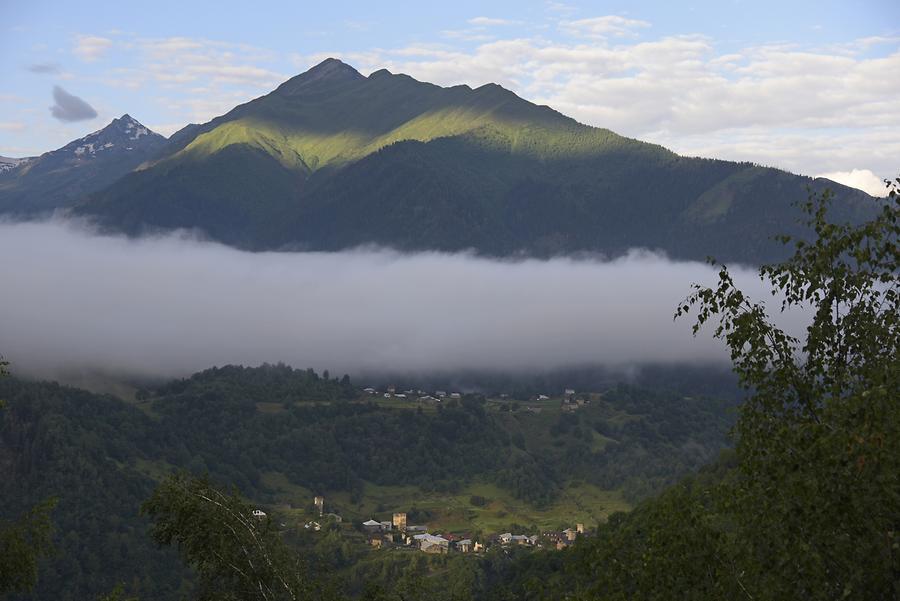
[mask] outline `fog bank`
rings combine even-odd
[[[690,292],[691,282],[715,283],[716,272],[705,264],[673,261],[640,251],[614,261],[560,259],[546,260],[496,261],[462,254],[421,253],[406,255],[386,250],[358,250],[335,253],[250,253],[178,235],[137,240],[97,235],[84,228],[60,222],[39,223],[0,224],[0,281],[4,282],[0,310],[0,350],[17,373],[49,377],[66,371],[98,370],[144,376],[182,376],[217,364],[277,362],[339,373],[471,370],[539,370],[586,364],[625,366],[641,363],[727,361],[725,349],[707,333],[693,339],[688,318],[673,322],[674,307]],[[752,271],[736,270],[738,280],[759,298],[769,297]]]

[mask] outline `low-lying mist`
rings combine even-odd
[[[329,369],[332,374],[444,372],[463,370],[533,371],[597,364],[619,369],[642,363],[727,362],[726,350],[707,333],[694,339],[689,318],[673,322],[674,307],[690,292],[691,282],[715,283],[716,271],[704,264],[674,261],[638,250],[615,261],[571,259],[497,261],[461,254],[422,253],[408,254],[369,249],[330,253],[250,253],[180,235],[138,239],[99,235],[77,224],[54,222],[0,224],[0,281],[4,282],[0,310],[0,351],[20,374],[45,377],[90,370],[144,377],[181,376],[215,365],[283,362],[302,368]],[[760,299],[768,296],[752,270],[736,270],[737,280]]]

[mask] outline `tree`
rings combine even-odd
[[[9,375],[8,368],[9,362],[4,359],[2,355],[0,355],[0,379]],[[5,401],[2,399],[0,399],[0,409],[3,409],[5,405]]]
[[[176,544],[186,562],[197,570],[199,578],[196,596],[199,600],[270,601],[281,600],[322,599],[331,594],[310,577],[308,567],[285,546],[268,517],[259,518],[253,515],[253,509],[233,491],[229,494],[221,492],[205,478],[196,478],[179,474],[170,477],[161,483],[142,507],[142,513],[155,519],[150,535],[161,545]]]
[[[717,287],[697,287],[676,312],[676,318],[696,308],[695,335],[707,322],[714,322],[714,335],[727,343],[736,373],[750,394],[741,408],[735,431],[738,466],[734,476],[717,490],[717,510],[726,517],[728,540],[720,549],[746,598],[847,599],[895,599],[900,597],[900,373],[900,245],[898,180],[888,184],[889,195],[874,218],[860,225],[830,223],[826,217],[832,193],[812,197],[803,205],[816,236],[812,242],[794,240],[795,254],[782,264],[762,266],[758,274],[781,300],[781,311],[808,310],[810,322],[802,340],[776,326],[765,303],[749,299],[735,284],[726,266],[721,266]]]
[[[6,523],[0,522],[0,595],[11,593],[24,593],[32,590],[37,581],[38,573],[38,562],[52,551],[51,539],[53,530],[50,514],[56,503],[56,499],[50,499],[38,505],[12,522]]]

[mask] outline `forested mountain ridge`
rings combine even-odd
[[[324,493],[347,519],[365,516],[375,505],[367,495],[391,489],[400,501],[397,510],[412,509],[428,491],[464,491],[470,482],[484,480],[533,507],[549,503],[579,480],[607,490],[625,490],[643,498],[710,460],[726,444],[725,433],[731,421],[732,402],[683,398],[675,394],[623,387],[610,390],[590,407],[568,415],[548,407],[540,414],[467,396],[442,408],[399,408],[376,403],[344,379],[327,379],[312,372],[280,366],[248,368],[227,366],[146,390],[132,403],[50,383],[0,379],[0,395],[8,404],[0,413],[0,471],[13,486],[0,487],[0,511],[13,513],[53,496],[60,498],[54,517],[58,554],[43,567],[34,599],[92,599],[121,581],[142,598],[172,599],[189,584],[172,553],[155,550],[146,535],[146,522],[138,517],[138,508],[159,479],[176,468],[210,476],[223,486],[236,486],[256,504],[306,506],[311,492]]]
[[[784,250],[769,238],[772,231],[801,232],[794,224],[799,214],[791,203],[806,199],[807,188],[836,190],[838,218],[857,220],[871,211],[867,194],[826,180],[808,178],[746,163],[681,157],[661,147],[617,135],[609,130],[587,126],[544,106],[537,106],[496,85],[440,87],[382,69],[366,77],[339,60],[329,59],[270,92],[202,125],[191,125],[176,133],[156,160],[82,200],[75,210],[112,228],[135,234],[156,229],[195,228],[222,242],[244,248],[337,250],[371,243],[404,250],[474,251],[495,256],[523,254],[541,256],[588,252],[618,255],[635,246],[661,250],[676,258],[700,259],[713,255],[725,260],[752,263],[782,258]]]

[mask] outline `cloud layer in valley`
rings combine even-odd
[[[89,104],[81,98],[71,94],[59,86],[54,86],[53,91],[54,104],[50,108],[52,116],[58,120],[64,122],[73,122],[94,119],[98,115],[95,109]]]
[[[337,253],[249,253],[176,235],[138,240],[100,236],[70,224],[51,222],[0,225],[0,281],[5,282],[0,320],[0,350],[20,373],[54,377],[67,372],[98,370],[150,376],[175,376],[226,363],[256,364],[281,361],[297,366],[342,372],[481,370],[536,370],[591,364],[625,367],[640,362],[725,362],[724,349],[707,335],[692,339],[689,320],[673,321],[673,310],[695,281],[714,283],[716,273],[704,264],[671,262],[661,257],[637,252],[615,261],[559,259],[508,262],[434,253],[403,255],[384,250],[360,250]],[[746,271],[738,277],[764,298],[759,282]]]

